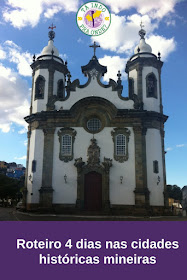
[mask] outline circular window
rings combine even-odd
[[[100,130],[101,128],[101,122],[100,120],[96,118],[93,118],[87,121],[87,129],[91,132],[96,132]]]

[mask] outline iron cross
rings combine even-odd
[[[55,26],[53,26],[53,22],[51,26],[50,25],[48,29],[54,30],[53,29],[57,27]]]
[[[94,55],[95,57],[96,49],[96,48],[100,47],[100,45],[96,45],[96,42],[94,40],[94,44],[89,46],[90,48],[91,46],[94,50]]]

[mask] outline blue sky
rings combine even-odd
[[[102,46],[97,52],[100,63],[108,66],[108,73],[104,78],[106,82],[110,78],[116,79],[118,69],[122,72],[124,91],[123,95],[127,95],[127,81],[125,71],[125,63],[133,53],[134,47],[138,44],[139,38],[138,34],[141,19],[147,32],[146,40],[152,47],[154,54],[161,52],[161,57],[164,62],[162,70],[162,89],[164,112],[169,118],[165,126],[165,139],[167,184],[176,184],[181,187],[187,184],[187,108],[186,72],[187,58],[186,54],[187,38],[186,33],[187,15],[187,1],[173,0],[103,0],[102,3],[108,6],[112,14],[112,20],[110,28],[105,34],[95,37],[90,37],[82,33],[78,28],[76,22],[76,13],[79,7],[86,1],[72,0],[67,1],[61,0],[34,0],[30,1],[18,0],[0,0],[0,7],[0,134],[0,159],[9,162],[14,161],[26,165],[27,126],[23,118],[29,111],[31,81],[32,73],[30,67],[33,54],[38,55],[47,44],[48,40],[48,28],[52,21],[56,28],[55,45],[64,59],[68,60],[68,67],[71,72],[72,80],[79,78],[82,83],[86,81],[81,72],[81,66],[87,64],[93,54],[93,50],[89,46],[94,40]]]

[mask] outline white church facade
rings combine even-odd
[[[128,214],[166,214],[167,204],[164,141],[164,124],[167,118],[163,113],[161,86],[161,70],[163,63],[160,59],[160,54],[156,57],[152,52],[151,48],[145,41],[145,32],[142,28],[139,33],[140,37],[140,44],[135,48],[135,53],[128,61],[126,67],[129,89],[128,97],[123,97],[123,89],[120,71],[117,75],[117,81],[110,79],[108,84],[103,84],[101,78],[107,71],[107,67],[101,66],[95,54],[96,46],[94,42],[94,55],[86,66],[82,66],[82,72],[87,78],[86,84],[81,85],[79,80],[71,81],[71,76],[66,63],[59,57],[59,53],[53,43],[54,31],[49,31],[49,42],[37,59],[34,57],[32,65],[33,72],[32,91],[30,113],[25,119],[29,125],[28,132],[28,141],[25,204],[27,210],[36,210],[53,211],[65,213],[83,213]]]

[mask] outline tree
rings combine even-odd
[[[167,185],[167,189],[168,197],[170,198],[174,198],[172,199],[180,201],[181,204],[182,198],[182,192],[181,188],[176,185]]]
[[[8,177],[3,174],[0,174],[0,199],[9,199],[7,198],[15,199],[17,198],[17,194],[20,192],[20,188],[22,185],[21,186],[20,180],[15,179],[11,178]]]

